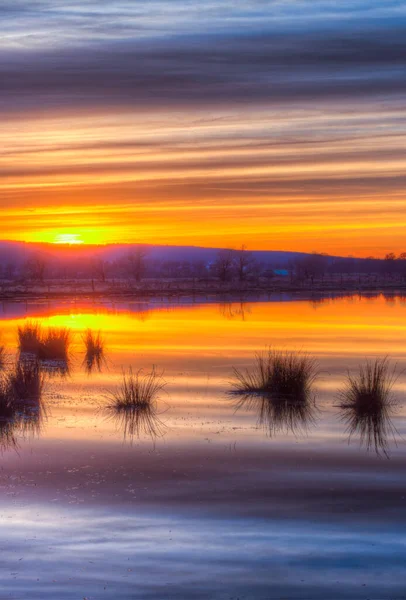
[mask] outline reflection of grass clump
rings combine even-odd
[[[42,360],[40,363],[41,371],[46,374],[50,377],[59,376],[63,378],[69,375],[70,373],[71,364],[68,358],[67,359],[49,360]]]
[[[44,378],[38,361],[18,361],[18,362],[13,372],[9,373],[7,379],[8,393],[13,403],[29,402],[37,405],[40,401],[44,382]]]
[[[42,402],[43,379],[38,361],[19,361],[13,371],[4,376],[0,381],[0,449],[4,450],[8,448],[17,446],[16,433],[39,433],[44,415],[44,408]]]
[[[295,434],[306,434],[309,426],[314,425],[316,418],[317,409],[315,404],[309,396],[307,400],[299,402],[262,393],[252,393],[248,394],[240,395],[235,405],[236,411],[243,408],[256,411],[258,416],[258,425],[261,427],[271,436],[283,431],[288,432],[290,431]]]
[[[17,425],[17,412],[10,395],[7,377],[5,376],[0,379],[0,453],[10,448],[17,448],[18,446],[15,432]]]
[[[157,408],[157,402],[160,393],[166,384],[161,375],[157,374],[154,368],[149,374],[144,375],[139,370],[135,375],[130,367],[129,374],[123,373],[123,377],[122,382],[119,388],[111,394],[112,398],[112,402],[107,406],[108,411],[124,427],[124,437],[138,437],[143,432],[148,434],[152,437],[156,437],[163,434],[163,423],[159,420]]]
[[[234,369],[235,380],[232,391],[239,394],[265,393],[276,399],[292,400],[296,402],[307,401],[311,393],[311,388],[316,376],[316,362],[306,354],[290,352],[285,352],[270,350],[266,353],[257,355],[253,369],[242,371]]]
[[[377,453],[381,450],[387,455],[387,440],[389,435],[395,436],[396,431],[391,421],[391,417],[396,405],[392,393],[392,388],[396,379],[395,370],[390,368],[388,358],[377,359],[373,362],[367,361],[365,365],[361,365],[356,376],[348,374],[346,385],[340,393],[341,405],[341,418],[346,424],[350,439],[355,433],[359,433],[361,445],[365,445],[368,450],[373,447]]]
[[[86,350],[84,361],[84,365],[88,373],[91,373],[94,368],[96,367],[98,371],[101,371],[102,366],[105,361],[104,348],[105,343],[100,331],[95,333],[89,328],[86,332],[83,338],[85,344]]]
[[[14,414],[13,400],[10,392],[9,381],[9,377],[3,376],[0,380],[0,420],[6,420],[12,418]]]
[[[19,348],[20,352],[25,353],[32,353],[37,354],[41,343],[41,327],[38,323],[32,322],[28,322],[21,326],[18,327],[18,338]]]

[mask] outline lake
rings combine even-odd
[[[8,350],[7,363],[13,365],[17,352],[17,327],[29,320],[47,326],[70,327],[73,333],[69,374],[46,374],[43,417],[39,426],[15,432],[15,438],[3,440],[0,459],[1,523],[0,598],[32,599],[259,599],[383,599],[406,598],[406,490],[405,479],[406,455],[406,302],[403,297],[375,295],[316,299],[280,297],[242,302],[187,298],[181,301],[107,302],[3,303],[0,308],[1,340]],[[283,417],[271,428],[260,422],[256,405],[237,407],[229,393],[234,369],[252,366],[255,353],[269,347],[310,353],[319,363],[311,419],[297,423]],[[386,452],[361,444],[357,433],[350,438],[340,414],[339,394],[349,369],[353,374],[365,360],[389,355],[398,374],[393,390],[397,405],[392,418],[395,439],[389,434]],[[105,409],[128,367],[148,373],[154,365],[167,383],[158,400],[159,436],[153,436],[147,426],[132,436],[125,424]],[[103,332],[106,362],[89,373],[84,367],[84,332],[89,328]]]

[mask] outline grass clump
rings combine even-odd
[[[18,338],[20,354],[32,354],[41,361],[48,361],[52,360],[68,362],[69,354],[69,349],[72,338],[70,329],[65,327],[57,328],[49,328],[45,334],[38,323],[32,322],[28,322],[18,328]]]
[[[30,353],[37,354],[41,343],[41,339],[42,335],[41,328],[40,324],[30,321],[21,326],[18,327],[18,339],[19,351],[22,353]]]
[[[89,374],[96,368],[100,372],[105,361],[105,356],[104,351],[105,347],[105,343],[100,331],[94,333],[89,327],[83,337],[83,340],[85,344],[86,351],[83,363],[86,370]]]
[[[306,402],[311,394],[312,385],[317,375],[315,360],[304,353],[272,350],[265,353],[256,355],[255,363],[252,369],[242,371],[234,369],[235,380],[231,392],[239,394],[265,394],[272,399],[297,402]]]
[[[128,374],[124,372],[121,386],[113,393],[114,405],[117,409],[122,410],[129,408],[143,408],[150,405],[155,401],[166,384],[161,375],[157,374],[154,368],[149,374],[143,375],[141,370],[134,375],[131,367]]]
[[[386,358],[369,361],[359,367],[358,374],[354,376],[348,373],[345,387],[339,392],[341,413],[340,417],[346,423],[350,441],[354,434],[359,434],[361,444],[369,450],[373,447],[378,455],[382,452],[388,457],[388,439],[391,435],[395,440],[396,430],[392,423],[391,418],[396,407],[396,403],[391,390],[397,378],[395,368],[391,368],[389,360]]]
[[[69,348],[72,340],[71,331],[69,328],[62,327],[60,328],[49,328],[46,334],[42,338],[38,350],[38,356],[40,360],[59,360],[66,361],[68,360]]]
[[[7,360],[7,354],[6,349],[4,345],[0,344],[0,370],[2,370],[5,368]]]
[[[231,393],[239,395],[235,405],[237,410],[243,407],[250,410],[254,409],[258,414],[258,424],[265,429],[270,436],[282,431],[297,433],[305,433],[309,425],[315,422],[316,408],[312,391],[312,386],[317,374],[315,360],[305,354],[298,352],[286,352],[274,350],[270,350],[265,353],[256,355],[254,366],[250,369],[242,371],[234,369],[235,378]]]
[[[164,425],[160,420],[157,405],[157,401],[161,392],[167,384],[159,373],[153,368],[149,374],[143,374],[141,370],[134,374],[130,367],[128,374],[124,372],[122,382],[119,388],[111,394],[112,401],[107,407],[109,412],[123,428],[124,432],[124,437],[139,437],[141,433],[145,433],[154,438],[163,435]]]

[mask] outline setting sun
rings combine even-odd
[[[84,242],[80,235],[81,234],[66,233],[63,233],[56,235],[53,243],[58,244],[68,244],[70,245],[75,244],[75,245],[79,244],[83,244]]]

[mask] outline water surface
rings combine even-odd
[[[405,520],[405,430],[406,305],[401,297],[352,297],[323,300],[285,299],[222,303],[211,301],[98,303],[80,302],[2,304],[2,342],[8,347],[10,365],[16,357],[16,327],[26,320],[38,320],[44,326],[69,326],[74,333],[69,376],[48,375],[44,395],[46,414],[39,432],[17,434],[15,446],[4,448],[1,457],[1,525],[0,598],[74,599],[253,598],[403,598],[406,573]],[[255,408],[236,410],[228,393],[233,367],[249,367],[255,354],[270,345],[290,350],[305,350],[318,358],[320,372],[316,385],[314,420],[294,431],[283,423],[271,432],[259,424]],[[354,370],[366,358],[391,355],[399,374],[394,391],[398,404],[393,422],[397,430],[397,443],[388,439],[389,459],[361,446],[356,436],[349,442],[336,397],[348,370]],[[153,365],[163,372],[168,385],[158,404],[165,435],[155,439],[145,431],[131,438],[105,410],[110,392],[119,384],[123,368],[150,370]],[[106,364],[88,374],[83,366],[84,350],[82,335],[88,327],[102,331],[106,341]]]

